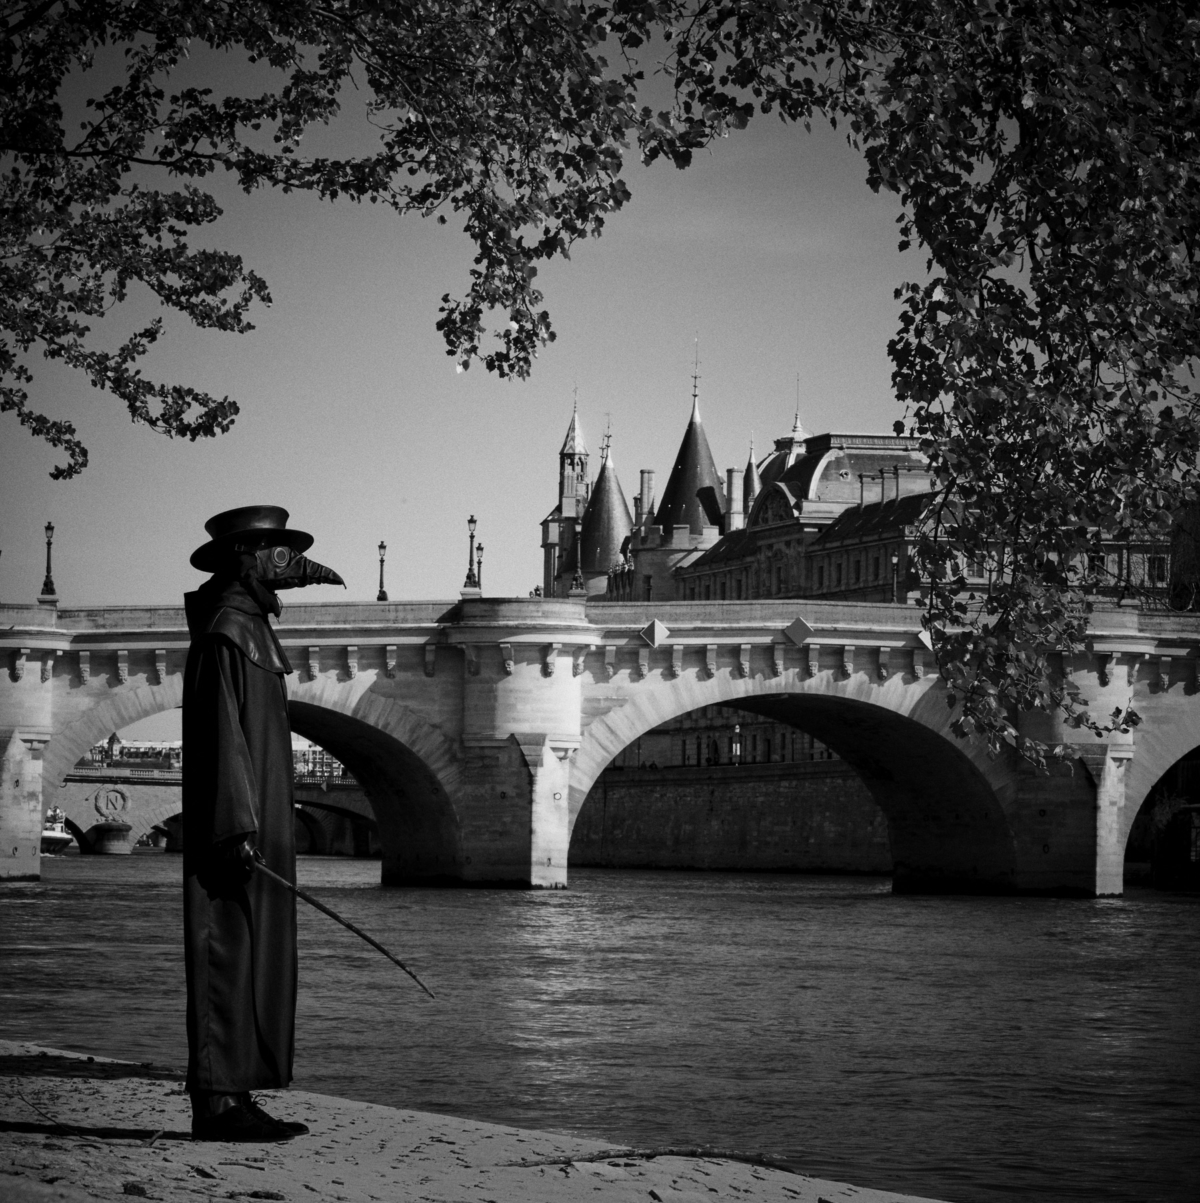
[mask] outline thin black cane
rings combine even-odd
[[[267,866],[260,851],[256,849],[254,853],[254,860],[258,870],[264,873],[271,879],[282,885],[311,906],[333,919],[365,941],[404,971],[432,999],[434,995],[415,973],[411,970],[397,957],[381,944],[352,923],[342,917],[302,889],[288,881]]]

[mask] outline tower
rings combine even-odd
[[[577,569],[590,596],[606,593],[609,572],[622,561],[622,554],[633,530],[634,520],[617,476],[610,449],[610,437],[606,432],[601,451],[601,466],[581,521],[577,544]]]
[[[642,522],[631,538],[630,551],[634,563],[624,587],[630,600],[672,599],[675,595],[674,570],[694,560],[723,534],[726,506],[725,487],[716,467],[698,410],[698,372],[693,375],[692,412],[669,477],[652,516],[643,512]]]
[[[542,523],[543,571],[543,592],[546,597],[566,596],[577,567],[577,535],[591,492],[588,470],[588,455],[579,421],[576,395],[571,418],[559,455],[558,502]]]

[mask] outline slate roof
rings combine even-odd
[[[920,521],[934,494],[929,492],[911,494],[845,510],[814,539],[810,551],[821,550],[832,544],[846,542],[863,543],[887,537],[899,528],[915,525]]]
[[[698,404],[694,399],[692,414],[667,483],[657,507],[655,522],[666,532],[676,527],[687,527],[695,535],[701,535],[705,526],[721,526],[725,506],[724,488],[699,417]]]
[[[578,541],[577,559],[581,570],[584,574],[606,573],[622,559],[622,548],[631,533],[634,524],[632,515],[619,481],[610,454],[603,460],[582,519]]]

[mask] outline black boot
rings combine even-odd
[[[192,1095],[192,1136],[194,1140],[246,1143],[262,1143],[288,1140],[298,1133],[290,1131],[259,1110],[257,1114],[241,1101],[244,1095],[197,1093]]]
[[[274,1125],[284,1130],[289,1138],[296,1136],[309,1134],[310,1129],[302,1122],[280,1120],[268,1114],[260,1105],[256,1099],[247,1092],[238,1096],[240,1104],[261,1121]]]

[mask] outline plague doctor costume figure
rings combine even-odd
[[[297,973],[295,900],[291,892],[254,870],[255,856],[289,881],[295,883],[292,750],[284,678],[292,669],[268,619],[282,610],[276,591],[319,583],[345,584],[335,572],[304,557],[313,536],[287,527],[288,512],[277,506],[252,506],[223,512],[204,525],[211,538],[191,556],[191,565],[214,575],[184,600],[191,642],[186,665],[183,700],[184,917],[189,1057],[186,1086],[192,1102],[194,1139],[274,1142],[307,1132],[305,1125],[280,1122],[263,1111],[249,1092],[289,1086],[292,1074]]]

